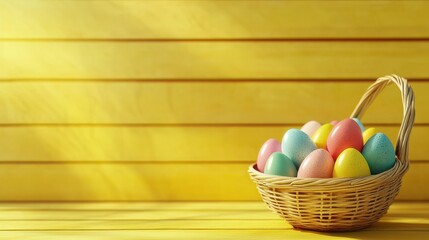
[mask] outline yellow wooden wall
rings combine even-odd
[[[247,173],[247,168],[256,158],[260,145],[269,137],[280,138],[287,128],[298,127],[308,120],[328,121],[348,117],[364,91],[377,77],[393,73],[409,78],[416,95],[417,116],[410,147],[411,168],[404,180],[399,199],[428,200],[429,152],[428,148],[429,120],[429,2],[405,1],[169,1],[70,1],[1,0],[0,8],[0,201],[34,201],[161,200],[258,200],[259,196]],[[362,120],[368,126],[375,126],[395,140],[401,119],[402,107],[398,90],[391,86],[383,92]]]

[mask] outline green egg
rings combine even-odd
[[[275,153],[271,154],[266,163],[264,171],[265,174],[284,176],[295,177],[297,176],[297,170],[292,160],[289,159],[285,154],[278,152],[273,152]]]
[[[369,139],[363,147],[362,154],[365,158],[370,168],[372,175],[377,174],[385,171],[393,167],[395,160],[395,153],[394,148],[392,144],[386,135],[382,133],[377,133]]]

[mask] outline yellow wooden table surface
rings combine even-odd
[[[328,239],[332,237],[336,239],[429,239],[429,202],[397,202],[392,205],[388,213],[376,224],[372,227],[361,231],[337,233],[321,233],[294,229],[284,221],[268,210],[262,202],[137,202],[133,203],[16,203],[0,204],[0,239],[150,239],[298,239]]]

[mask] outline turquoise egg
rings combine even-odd
[[[300,130],[296,129],[290,129],[284,134],[281,145],[282,151],[288,158],[292,160],[296,167],[298,169],[304,159],[313,151],[317,148],[315,144],[306,133]]]
[[[271,154],[266,163],[264,171],[265,174],[284,176],[295,177],[297,176],[297,169],[292,161],[287,156],[282,153],[278,152],[273,152],[275,153]]]
[[[369,139],[363,147],[362,154],[365,158],[371,170],[371,174],[377,174],[385,171],[393,167],[395,160],[395,152],[394,148],[392,144],[386,135],[382,133],[377,133]]]
[[[352,118],[359,126],[361,130],[361,132],[364,132],[365,130],[365,128],[362,122],[357,118]]]

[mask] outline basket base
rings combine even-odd
[[[373,223],[366,225],[362,226],[358,226],[354,227],[353,226],[343,227],[336,227],[334,226],[330,227],[310,226],[296,225],[292,225],[295,230],[315,231],[318,232],[349,232],[358,231],[370,227],[375,223]]]

